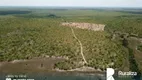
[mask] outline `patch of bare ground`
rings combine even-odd
[[[96,31],[104,31],[105,25],[103,24],[97,24],[89,23],[85,23],[71,22],[63,22],[62,25],[65,26],[74,27],[78,28],[91,30]]]
[[[8,62],[0,62],[0,73],[24,73],[22,72],[28,73],[41,72],[45,72],[52,71],[53,67],[54,69],[54,64],[61,61],[64,61],[65,59],[61,57],[53,57],[49,58],[35,58],[28,60],[16,60]]]

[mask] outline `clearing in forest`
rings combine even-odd
[[[104,31],[105,25],[103,24],[98,24],[88,23],[84,23],[70,22],[66,22],[62,23],[63,26],[67,26],[74,27],[78,28],[91,30],[96,31]]]

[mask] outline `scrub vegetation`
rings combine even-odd
[[[107,67],[111,67],[116,69],[120,69],[124,70],[127,66],[129,70],[128,64],[132,62],[132,60],[128,61],[131,56],[135,57],[131,51],[129,55],[130,48],[129,50],[126,43],[127,38],[131,36],[138,38],[142,38],[142,13],[141,15],[142,10],[138,10],[138,13],[132,11],[134,10],[132,9],[127,10],[123,9],[50,9],[42,8],[44,9],[26,8],[22,8],[21,12],[16,9],[12,8],[0,9],[0,61],[10,61],[20,59],[31,59],[35,57],[44,57],[48,56],[51,57],[53,56],[58,57],[67,58],[66,60],[55,64],[55,68],[58,68],[64,70],[68,70],[78,68],[85,66],[92,67],[95,69],[101,69],[103,72]],[[83,47],[84,55],[88,63],[83,65],[83,60],[80,51],[80,46],[78,42],[74,37],[71,31],[70,27],[60,25],[64,22],[79,22],[99,24],[105,24],[105,31],[94,31],[85,29],[73,28],[74,32],[78,38],[81,42]],[[141,45],[137,48],[141,51]],[[134,61],[136,65],[138,61]]]

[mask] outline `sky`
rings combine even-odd
[[[0,0],[0,6],[59,6],[64,7],[62,6],[75,7],[142,7],[142,0]]]

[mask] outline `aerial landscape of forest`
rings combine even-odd
[[[13,67],[12,69],[17,69],[15,72],[18,72],[17,68],[14,68],[14,65],[18,65],[22,64],[23,71],[28,72],[31,68],[27,68],[23,67],[24,66],[32,65],[34,67],[30,62],[38,63],[38,69],[46,71],[50,70],[45,68],[48,67],[52,71],[97,71],[102,72],[106,71],[106,68],[110,67],[116,70],[129,71],[136,71],[140,76],[142,71],[142,57],[141,59],[142,53],[142,9],[128,8],[130,9],[124,8],[70,8],[72,7],[66,8],[58,8],[50,7],[52,8],[44,7],[18,7],[20,8],[14,7],[1,7],[0,10],[0,72],[9,72],[11,71],[7,65]],[[33,72],[36,72],[33,67]]]

